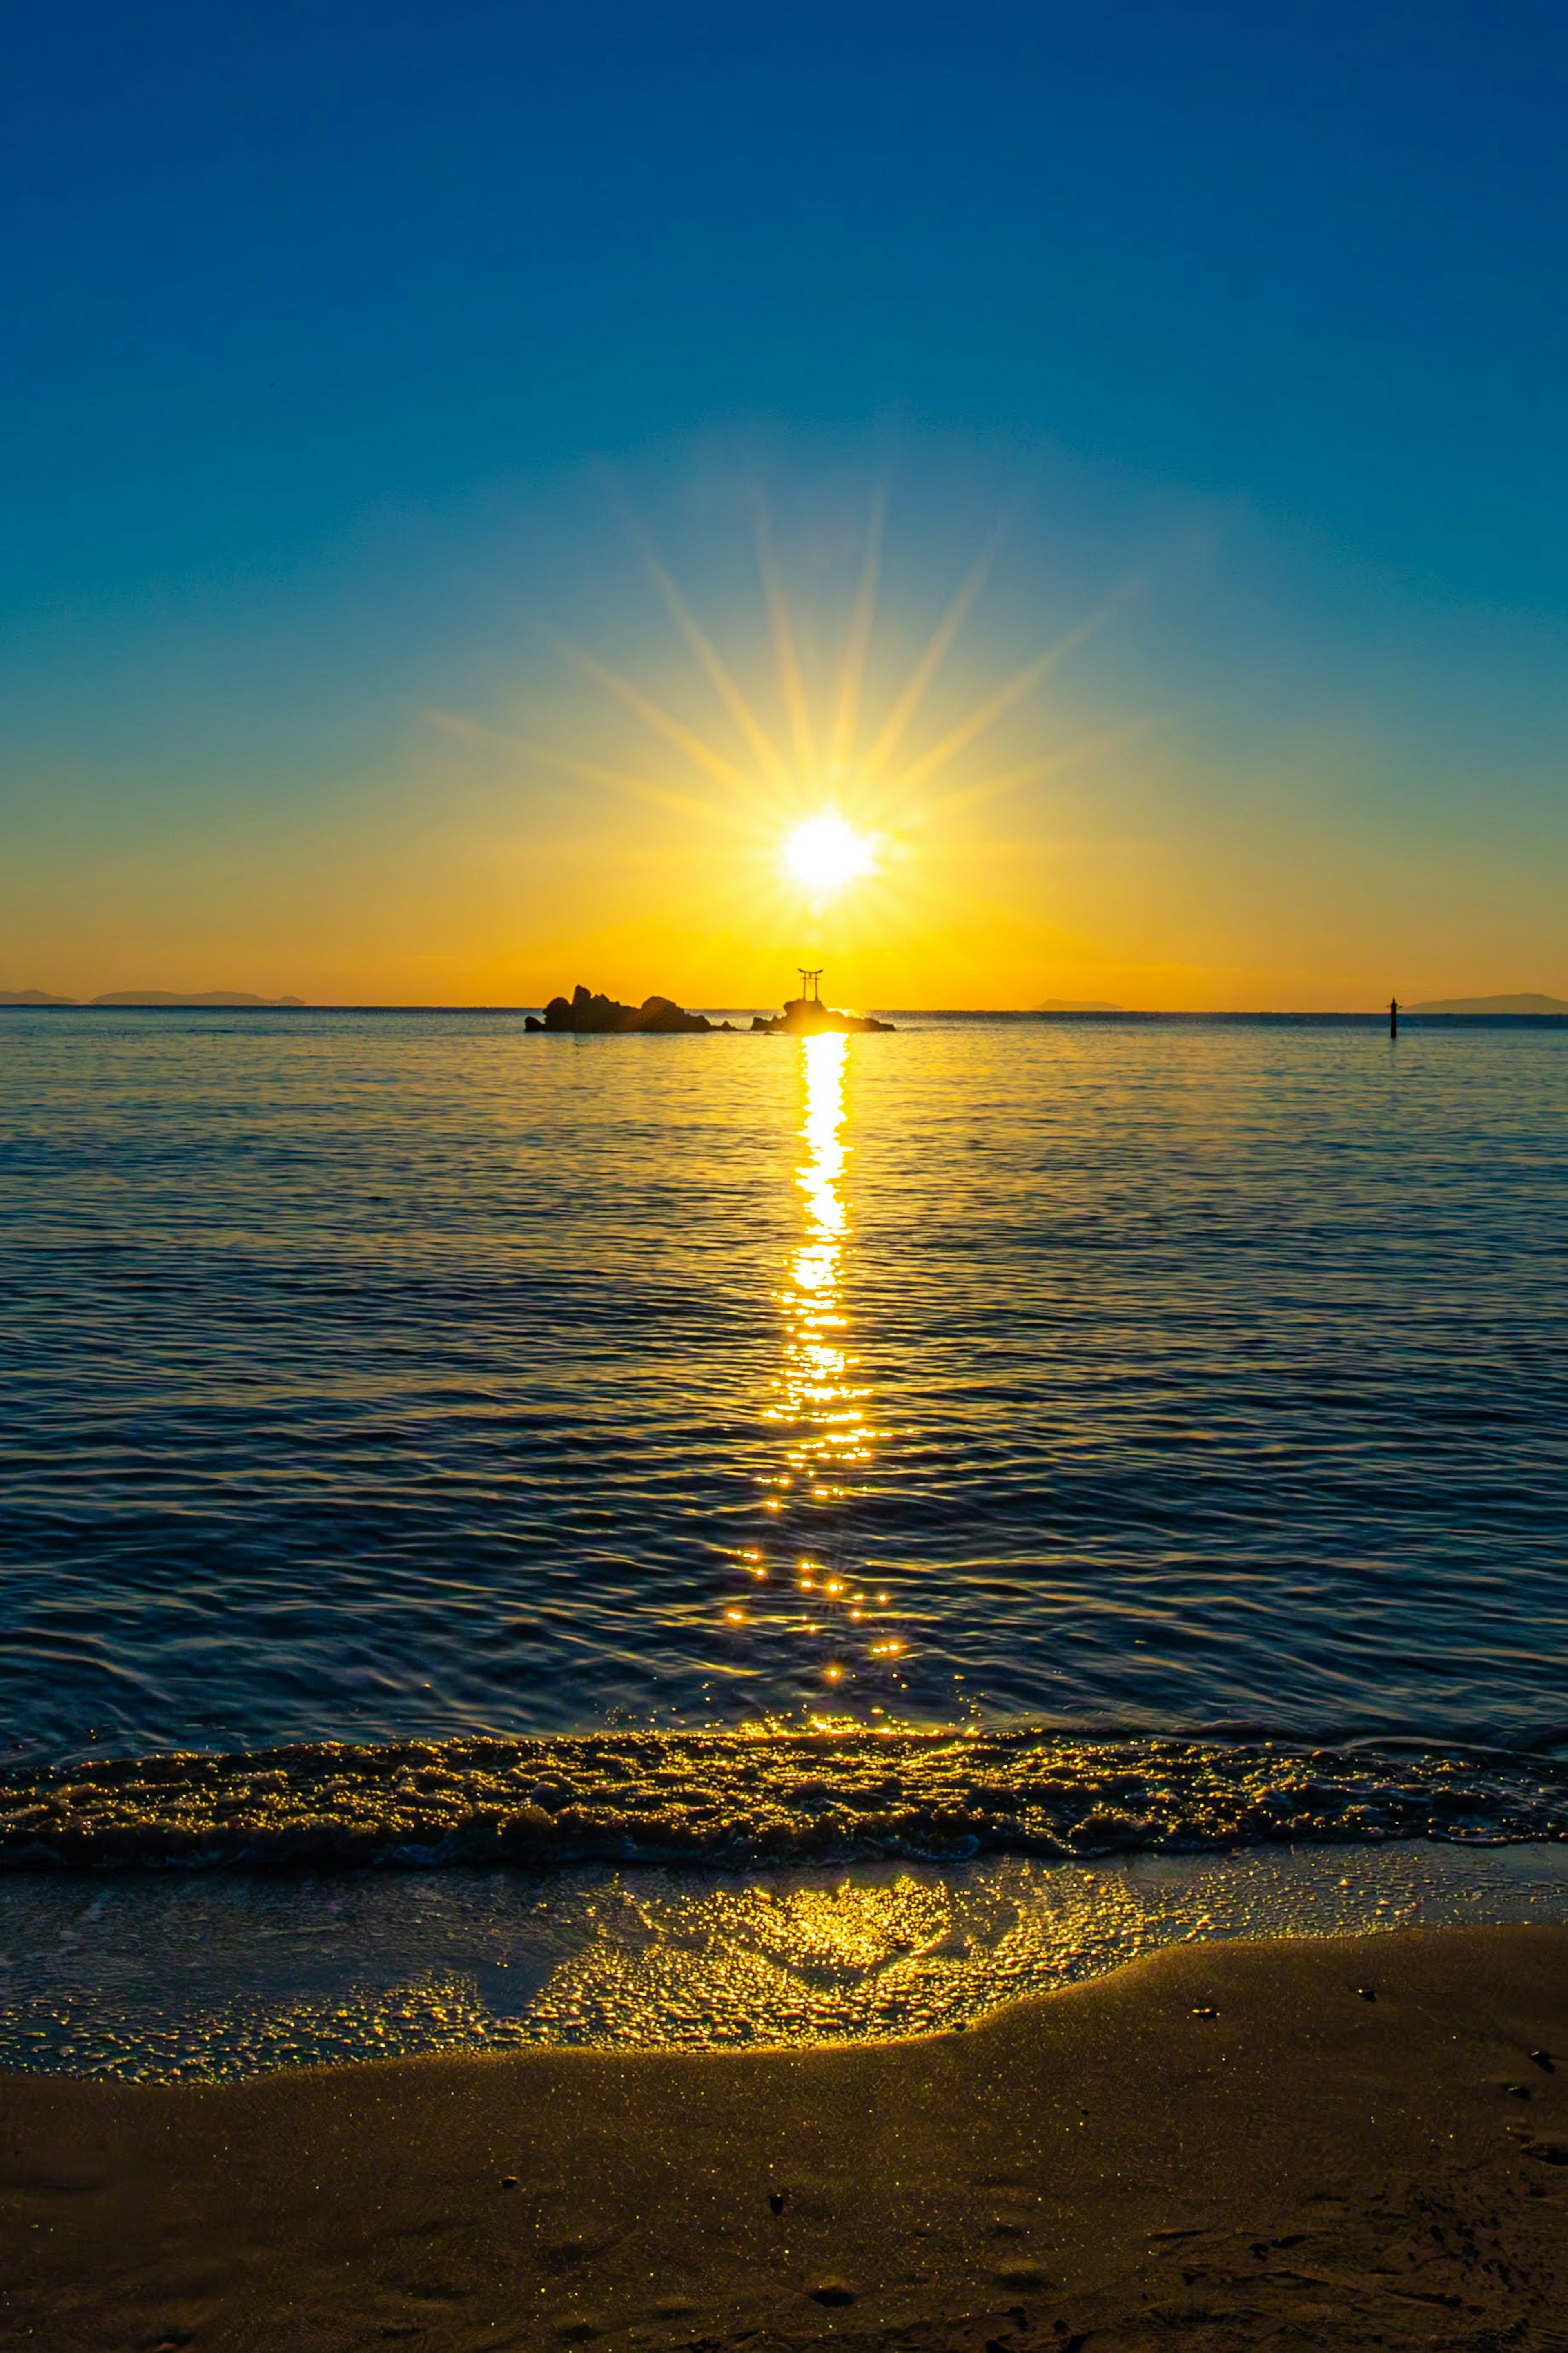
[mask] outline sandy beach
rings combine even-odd
[[[968,2032],[899,2043],[753,2054],[548,2052],[302,2071],[226,2085],[137,2085],[11,2073],[3,2086],[3,2342],[94,2353],[128,2349],[547,2347],[762,2348],[815,2343],[916,2348],[1334,2347],[1559,2347],[1568,2340],[1568,1928],[1528,1926],[1169,1949],[1096,1982],[1013,2006]]]

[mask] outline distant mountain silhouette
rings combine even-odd
[[[1401,1008],[1412,1014],[1449,1015],[1568,1015],[1568,1001],[1540,994],[1523,993],[1426,1001]]]
[[[67,997],[53,995],[35,989],[23,990],[0,990],[0,1005],[15,1006],[65,1007],[74,1004],[76,1000]]]
[[[1126,1009],[1117,1004],[1100,1000],[1069,1000],[1055,998],[1043,1001],[1033,1009],[1042,1012],[1061,1013],[1100,1013],[1119,1012]]]
[[[244,1009],[302,1008],[304,1001],[295,997],[268,998],[247,993],[215,990],[196,993],[175,993],[144,990],[107,993],[89,1000],[92,1006],[110,1008],[198,1008]]]

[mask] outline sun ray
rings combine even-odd
[[[731,813],[719,805],[683,796],[622,771],[599,765],[539,743],[500,731],[434,707],[423,714],[428,723],[463,741],[479,744],[533,760],[592,783],[604,786],[684,817],[731,822]]]
[[[1045,676],[1052,659],[1049,654],[1042,654],[1003,685],[898,776],[897,789],[906,793],[917,788],[973,741],[1007,710],[1027,694]]]
[[[922,822],[956,814],[1109,751],[1119,749],[1148,736],[1158,722],[1147,719],[1077,741],[1038,759],[982,779],[970,787],[927,802],[921,813]]]
[[[757,552],[782,690],[802,780],[816,776],[817,765],[816,746],[795,642],[794,632],[773,552],[766,504],[759,499],[757,509]]]
[[[732,822],[731,813],[720,806],[670,791],[626,773],[587,763],[544,745],[519,740],[517,748],[533,758],[588,782],[605,786],[646,803],[690,818],[721,823]]]
[[[689,729],[665,712],[631,683],[604,665],[584,649],[572,645],[570,650],[606,688],[649,725],[688,756],[729,787],[744,791],[752,789],[753,780]]]
[[[876,776],[896,748],[970,612],[994,565],[1003,534],[998,528],[963,580],[861,764],[868,776]]]
[[[839,698],[829,750],[828,776],[835,784],[842,780],[852,757],[877,607],[882,536],[885,515],[885,498],[879,491],[873,501],[859,584],[847,642]]]
[[[687,642],[755,757],[782,783],[791,780],[788,764],[762,724],[721,656],[687,606],[672,578],[651,551],[645,550],[644,559],[647,570]]]
[[[1093,631],[1107,608],[1101,608],[1019,670],[900,775],[897,786],[902,791],[914,790],[1030,691]]]
[[[1101,732],[1005,765],[968,749],[1086,640],[1129,589],[1125,587],[966,711],[948,693],[928,716],[922,704],[994,570],[1006,524],[999,523],[959,585],[884,718],[870,683],[884,599],[885,501],[879,493],[869,503],[849,605],[820,660],[796,632],[802,613],[786,594],[766,505],[756,500],[755,530],[760,581],[783,705],[753,702],[648,542],[637,533],[643,564],[705,685],[696,705],[706,734],[581,646],[557,637],[589,675],[669,749],[647,762],[653,776],[595,765],[548,744],[496,735],[436,713],[439,723],[598,786],[670,810],[743,841],[748,890],[786,942],[805,921],[816,962],[836,941],[905,934],[954,891],[949,861],[933,854],[939,839],[965,860],[963,814],[1132,741],[1154,723]],[[661,782],[683,783],[682,768],[694,771],[689,797]],[[711,689],[723,718],[705,700]]]

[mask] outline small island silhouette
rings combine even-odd
[[[524,1022],[526,1030],[588,1034],[646,1032],[674,1034],[731,1029],[730,1023],[712,1024],[703,1015],[687,1012],[670,998],[652,994],[639,1006],[628,1006],[578,984],[571,999],[559,995],[547,1004],[542,1019],[530,1014]]]
[[[891,1031],[895,1025],[868,1016],[859,1016],[828,1008],[820,999],[820,968],[798,968],[802,985],[801,996],[786,1001],[782,1014],[776,1017],[756,1016],[752,1024],[752,1031],[767,1034],[811,1035],[825,1032],[850,1033]]]
[[[545,1008],[542,1018],[529,1014],[524,1029],[532,1033],[584,1034],[733,1032],[730,1021],[711,1022],[702,1014],[685,1011],[669,997],[655,994],[635,1007],[577,985],[571,998],[557,995]],[[751,1027],[752,1033],[781,1035],[890,1031],[893,1024],[829,1008],[820,1001],[820,970],[800,968],[803,986],[800,997],[787,1000],[780,1016],[754,1016]]]

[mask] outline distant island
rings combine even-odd
[[[1102,1000],[1070,1000],[1054,998],[1044,1001],[1032,1009],[1043,1013],[1120,1013],[1125,1009],[1121,1005]]]
[[[269,998],[246,993],[216,990],[192,993],[175,993],[144,990],[117,992],[102,995],[88,1001],[92,1006],[113,1008],[204,1008],[226,1009],[302,1009],[304,1001],[292,996]]]
[[[1525,993],[1425,1001],[1401,1008],[1414,1015],[1528,1016],[1568,1016],[1568,1002],[1544,994]]]
[[[143,990],[113,991],[84,1001],[35,990],[0,990],[0,1005],[52,1008],[104,1008],[254,1009],[304,1009],[304,1001],[296,997],[265,997],[247,993],[217,990],[186,993]]]

